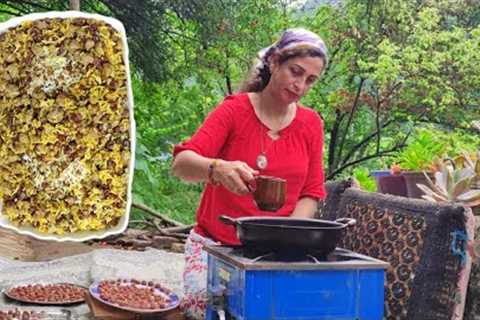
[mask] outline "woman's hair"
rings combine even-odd
[[[327,49],[322,39],[314,33],[304,29],[299,28],[297,29],[287,29],[282,35],[279,40],[270,46],[259,51],[255,62],[246,79],[240,86],[239,92],[261,92],[267,85],[271,76],[269,65],[270,59],[273,55],[277,56],[279,64],[282,64],[289,59],[297,57],[318,57],[322,59],[324,64],[324,71],[328,63]]]

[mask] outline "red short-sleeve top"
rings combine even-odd
[[[217,218],[223,214],[236,218],[247,216],[289,216],[293,211],[298,200],[303,197],[311,197],[317,199],[324,199],[326,195],[324,184],[324,174],[322,161],[323,155],[323,123],[320,117],[314,110],[298,105],[295,117],[290,124],[279,132],[279,138],[274,140],[267,134],[268,128],[260,122],[246,92],[235,95],[227,96],[208,116],[203,124],[189,140],[175,146],[174,151],[174,156],[185,150],[191,150],[203,156],[231,161],[239,160],[244,162],[264,175],[276,176],[287,180],[287,191],[285,205],[278,211],[273,213],[259,210],[255,205],[251,194],[240,196],[232,193],[222,186],[214,186],[206,183],[197,212],[195,232],[226,244],[239,244],[234,227],[226,225]],[[262,149],[262,145],[268,159],[268,167],[264,170],[259,170],[256,165],[256,159]]]

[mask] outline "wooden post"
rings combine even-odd
[[[70,4],[69,6],[70,10],[73,10],[80,11],[80,0],[70,0]]]

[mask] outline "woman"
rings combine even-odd
[[[303,29],[291,29],[284,32],[280,39],[271,46],[260,51],[257,63],[250,77],[242,86],[239,93],[228,97],[210,113],[206,120],[190,140],[176,146],[174,150],[173,173],[185,181],[194,182],[207,182],[197,213],[197,223],[186,244],[185,297],[182,305],[189,316],[200,319],[204,317],[206,281],[206,255],[202,250],[203,245],[215,243],[232,245],[239,244],[234,227],[223,224],[217,218],[224,213],[232,217],[271,215],[301,217],[313,217],[318,201],[326,196],[322,162],[323,150],[323,123],[316,112],[298,104],[299,99],[305,95],[321,75],[328,62],[326,45],[318,35]],[[248,185],[259,174],[279,177],[287,180],[287,194],[284,206],[275,213],[262,211],[255,206]]]

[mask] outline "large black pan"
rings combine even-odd
[[[219,217],[222,222],[236,226],[237,236],[243,245],[250,248],[287,252],[314,252],[322,255],[326,255],[333,251],[341,237],[345,228],[356,223],[355,219],[343,218],[333,221],[301,218],[277,217],[246,217],[235,219],[224,215]]]

